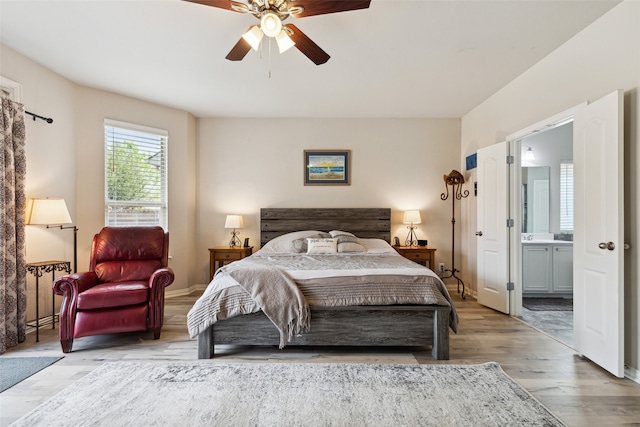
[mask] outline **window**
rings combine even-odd
[[[560,231],[573,231],[574,206],[573,163],[572,161],[561,161],[560,166]]]
[[[110,226],[151,226],[158,225],[167,230],[167,149],[168,135],[167,131],[107,119],[104,123],[105,129],[105,225]]]

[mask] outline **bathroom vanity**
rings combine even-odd
[[[571,296],[573,292],[573,242],[557,240],[542,240],[522,240],[522,272],[523,294],[527,296],[556,297]]]

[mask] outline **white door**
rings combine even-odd
[[[508,275],[508,259],[509,230],[507,226],[508,212],[508,195],[509,171],[507,162],[508,150],[508,142],[503,142],[478,150],[477,154],[478,176],[477,187],[477,272],[478,302],[486,306],[504,313],[509,313],[509,293],[507,289]]]
[[[618,377],[624,377],[623,359],[624,355],[623,255],[623,130],[622,126],[623,96],[620,90],[588,105],[574,116],[574,348],[580,353]]]

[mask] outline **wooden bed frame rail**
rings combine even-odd
[[[442,306],[356,306],[358,307],[311,308],[312,331],[296,337],[286,345],[323,346],[431,346],[433,359],[442,360],[449,360],[449,320],[450,308]],[[208,359],[214,357],[214,345],[228,344],[239,345],[259,345],[278,346],[280,341],[279,333],[273,324],[263,313],[258,313],[238,316],[218,322],[199,335],[198,340],[198,359]]]

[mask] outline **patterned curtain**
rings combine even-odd
[[[25,188],[26,167],[24,105],[2,97],[0,116],[0,355],[9,348],[15,346],[26,339],[26,298],[25,231],[24,221],[26,196]]]

